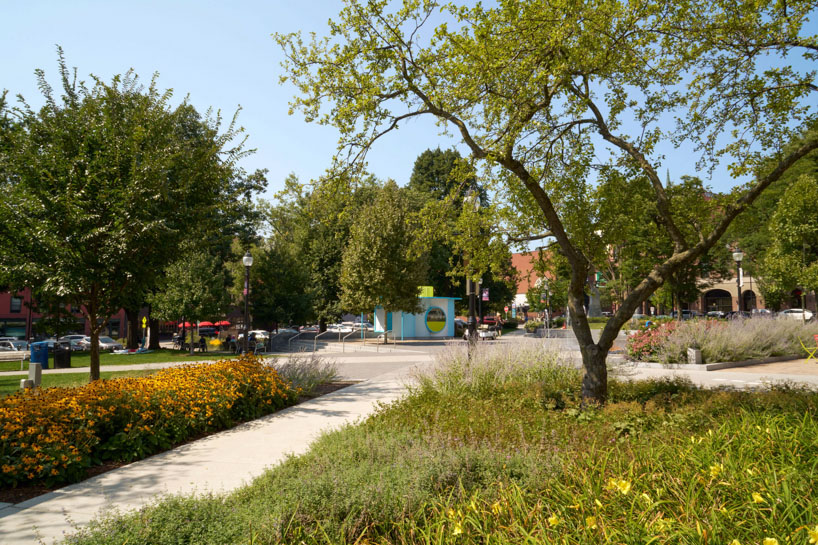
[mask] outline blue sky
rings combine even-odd
[[[202,112],[211,106],[230,116],[240,104],[242,108],[239,120],[249,136],[248,145],[258,152],[242,161],[246,170],[269,168],[269,198],[283,187],[283,179],[293,171],[303,182],[320,176],[328,166],[336,148],[337,134],[333,128],[305,123],[299,114],[289,116],[287,110],[294,88],[279,86],[281,52],[270,35],[275,32],[308,31],[325,32],[327,21],[341,10],[342,2],[333,0],[298,2],[240,0],[227,2],[203,1],[138,1],[44,0],[2,1],[3,26],[0,38],[0,88],[21,94],[34,106],[41,104],[33,69],[43,67],[51,84],[58,86],[56,44],[63,46],[69,67],[77,67],[81,79],[92,73],[106,80],[133,67],[145,82],[158,71],[160,88],[172,88],[177,102],[189,94],[191,103]],[[392,178],[402,184],[407,182],[416,157],[427,148],[450,147],[454,141],[438,136],[439,130],[430,120],[412,123],[380,142],[368,157],[370,170],[380,178]]]
[[[34,106],[41,104],[33,69],[43,68],[52,84],[57,85],[56,44],[63,46],[69,66],[78,68],[81,79],[92,73],[106,80],[133,67],[146,82],[158,71],[160,89],[173,88],[177,102],[189,94],[191,103],[202,112],[211,106],[230,116],[240,104],[243,109],[239,120],[249,135],[248,146],[258,151],[243,161],[244,169],[268,168],[270,184],[267,199],[283,187],[283,179],[292,171],[304,182],[319,177],[329,165],[336,148],[337,134],[333,128],[305,123],[299,113],[290,117],[287,112],[294,88],[279,85],[281,52],[270,35],[275,32],[314,31],[324,35],[327,21],[338,13],[342,4],[339,0],[297,2],[240,0],[226,2],[182,0],[104,1],[80,0],[3,0],[2,10],[4,22],[0,40],[0,88],[22,94]],[[456,142],[442,135],[430,118],[412,121],[378,142],[368,156],[369,170],[381,179],[392,178],[402,184],[407,182],[416,157],[427,148],[454,146]],[[691,172],[693,157],[685,152],[669,150],[661,175],[668,169],[674,179]],[[716,171],[712,184],[716,190],[726,190],[732,185],[723,171]]]

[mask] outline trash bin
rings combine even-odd
[[[71,352],[70,343],[57,343],[54,348],[54,369],[71,368]]]
[[[48,369],[48,342],[35,342],[30,344],[31,352],[30,363],[40,363],[43,370],[44,369]]]

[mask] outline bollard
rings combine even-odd
[[[38,362],[29,362],[29,369],[28,380],[32,381],[33,387],[39,387],[41,383],[42,369],[42,364]]]
[[[687,360],[689,364],[693,364],[700,365],[702,364],[702,357],[701,350],[694,348],[688,348],[687,353]]]
[[[21,391],[22,390],[24,390],[28,388],[33,388],[33,381],[30,379],[21,379],[20,384]]]

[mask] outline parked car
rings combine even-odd
[[[810,320],[813,318],[813,314],[811,311],[799,308],[792,308],[779,312],[779,316],[790,319],[799,320]]]
[[[14,339],[12,340],[0,340],[0,351],[26,351],[29,349],[27,341],[18,340]]]
[[[104,351],[122,350],[124,349],[123,345],[107,336],[99,336],[99,350]],[[83,350],[91,350],[91,338],[87,336],[76,344]],[[50,350],[53,347],[49,346]]]
[[[725,318],[730,319],[740,319],[738,318],[745,319],[750,318],[751,316],[750,312],[744,311],[731,311],[726,314]]]
[[[320,331],[320,329],[318,325],[310,325],[308,326],[302,326],[300,329],[301,332],[306,333],[316,333]]]
[[[722,311],[714,310],[716,311],[708,311],[706,314],[707,317],[712,318],[717,318],[721,319],[726,317],[726,313]]]
[[[357,322],[353,324],[353,329],[355,330],[359,330],[364,329],[367,331],[374,331],[374,325],[368,322]]]

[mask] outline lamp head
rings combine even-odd
[[[248,250],[244,256],[243,255],[242,261],[245,266],[248,267],[252,266],[253,262],[253,258],[249,251]]]
[[[732,255],[735,262],[739,263],[743,260],[744,254],[741,250],[737,250],[732,253]]]

